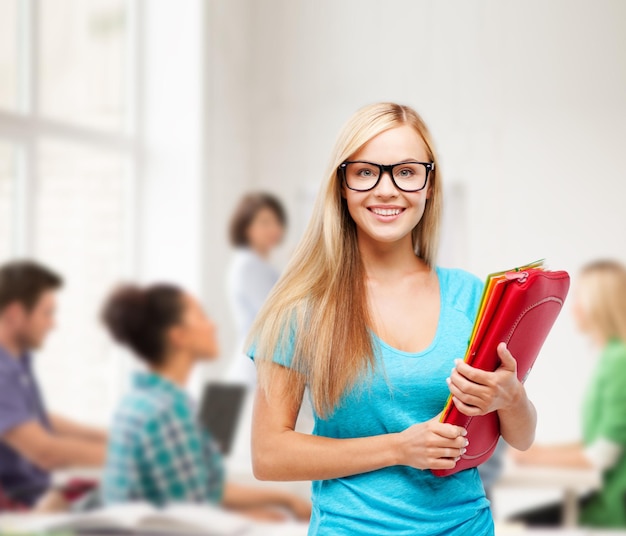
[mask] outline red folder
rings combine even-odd
[[[523,268],[492,275],[488,278],[478,314],[464,360],[474,367],[493,372],[501,365],[497,352],[499,342],[505,342],[517,362],[517,373],[520,381],[525,381],[548,334],[561,310],[569,289],[570,279],[566,271],[546,271],[541,268],[541,263],[534,263]],[[466,416],[457,409],[450,396],[442,414],[442,421],[464,427],[468,430],[469,446],[454,468],[449,470],[432,470],[436,476],[447,476],[468,468],[475,467],[486,461],[492,455],[501,434],[497,412],[475,417]]]

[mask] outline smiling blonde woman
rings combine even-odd
[[[313,513],[309,533],[317,535],[444,534],[448,535],[493,534],[493,521],[478,473],[474,468],[446,478],[435,478],[428,469],[453,467],[467,444],[465,429],[438,422],[438,415],[451,391],[460,410],[472,415],[498,411],[505,440],[521,450],[533,443],[536,413],[515,373],[515,361],[504,345],[499,349],[502,365],[495,373],[486,373],[454,360],[463,356],[482,290],[482,282],[463,270],[443,269],[435,265],[441,209],[440,170],[430,136],[422,119],[410,107],[383,102],[362,108],[349,120],[339,136],[310,224],[290,263],[257,318],[250,335],[248,353],[256,362],[259,382],[253,424],[253,466],[257,478],[268,480],[313,480]],[[293,430],[306,386],[315,411],[315,428],[311,436]]]

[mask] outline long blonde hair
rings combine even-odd
[[[604,339],[608,340],[616,338],[626,343],[626,267],[617,261],[611,260],[599,260],[588,264],[582,269],[579,288],[582,308],[586,317],[592,328]]]
[[[259,384],[265,390],[270,389],[277,366],[272,366],[272,358],[287,347],[289,333],[293,339],[293,360],[289,369],[288,388],[292,396],[305,384],[309,387],[314,408],[318,415],[326,416],[334,409],[343,393],[374,367],[374,349],[371,335],[363,266],[357,243],[356,226],[349,213],[342,191],[338,167],[378,134],[395,127],[406,125],[412,126],[424,142],[428,158],[436,164],[429,176],[430,193],[423,216],[412,232],[414,252],[432,269],[434,265],[438,242],[442,201],[438,162],[427,127],[419,115],[409,107],[393,103],[378,103],[363,107],[352,116],[340,132],[308,226],[286,269],[255,320],[247,344],[254,344]]]

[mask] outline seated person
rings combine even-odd
[[[192,402],[183,389],[195,363],[217,357],[218,349],[215,328],[195,299],[178,288],[170,285],[155,285],[144,288],[128,285],[115,291],[104,306],[102,317],[114,339],[130,348],[147,367],[148,371],[136,373],[132,389],[123,399],[115,415],[111,430],[102,493],[105,504],[142,500],[160,506],[174,501],[219,503],[255,517],[275,518],[275,507],[288,508],[297,518],[309,520],[310,502],[278,490],[249,488],[225,482],[221,455],[208,431],[198,424]]]
[[[32,367],[32,352],[40,348],[54,324],[57,291],[62,285],[61,278],[45,267],[31,261],[17,261],[0,266],[0,488],[8,500],[32,508],[50,487],[50,471],[71,466],[99,466],[104,464],[107,438],[104,432],[83,426],[57,415],[47,414]]]
[[[514,452],[514,458],[521,464],[545,465],[554,467],[595,468],[601,471],[603,476],[602,489],[580,499],[581,516],[579,520],[582,525],[596,527],[626,528],[626,267],[614,261],[598,261],[585,266],[573,293],[575,319],[579,329],[591,339],[600,352],[600,357],[590,378],[583,407],[582,423],[583,427],[583,440],[582,444],[533,446],[527,452]],[[535,526],[562,525],[562,505],[554,504],[517,515],[515,519]]]

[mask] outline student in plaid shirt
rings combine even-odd
[[[155,373],[137,373],[133,379],[133,389],[124,399],[114,418],[115,425],[111,434],[105,484],[105,495],[107,502],[122,502],[135,499],[144,499],[161,506],[171,500],[220,503],[223,493],[223,470],[221,456],[207,432],[197,426],[192,405],[187,395],[170,381]]]
[[[195,299],[173,285],[156,285],[145,288],[127,285],[116,290],[106,303],[101,317],[115,340],[129,347],[150,369],[134,375],[132,388],[122,401],[116,413],[111,429],[102,492],[105,503],[147,501],[160,507],[170,502],[209,502],[240,510],[255,517],[272,518],[279,516],[275,507],[289,508],[296,517],[309,520],[310,502],[280,491],[244,487],[225,482],[222,457],[209,432],[197,424],[194,405],[183,388],[194,364],[199,360],[212,358],[219,353],[214,326]]]

